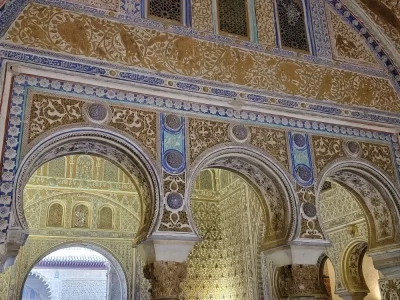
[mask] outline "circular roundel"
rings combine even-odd
[[[303,204],[302,208],[304,213],[307,217],[312,218],[316,216],[317,212],[315,205],[311,203],[307,202]]]
[[[355,156],[359,154],[361,149],[360,144],[354,141],[348,141],[346,144],[346,148],[350,155],[354,155]]]
[[[104,105],[96,103],[92,103],[94,104],[90,104],[87,109],[87,114],[90,119],[91,120],[95,122],[101,122],[105,120],[107,118],[108,112],[107,108]]]
[[[180,194],[173,192],[171,193],[169,193],[167,197],[167,202],[168,206],[172,209],[178,209],[182,207],[183,203],[183,198]]]
[[[176,170],[182,168],[184,164],[184,158],[182,154],[179,151],[175,150],[169,150],[165,155],[165,161],[169,168]]]
[[[180,129],[182,124],[182,121],[180,117],[174,114],[169,114],[165,116],[165,124],[168,130],[176,131]]]
[[[299,165],[296,171],[297,176],[302,182],[307,183],[311,180],[313,175],[312,176],[312,171],[309,167],[304,165]]]
[[[239,141],[237,142],[242,142],[246,141],[249,137],[249,132],[248,128],[244,125],[240,124],[238,124],[231,127],[231,134],[234,140]]]
[[[300,134],[294,134],[293,137],[293,141],[296,147],[301,148],[305,147],[306,143],[306,139],[304,135]]]

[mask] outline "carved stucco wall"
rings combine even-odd
[[[261,274],[261,259],[259,253],[266,225],[265,216],[262,209],[259,197],[250,185],[242,178],[229,171],[213,168],[214,180],[214,188],[208,184],[209,188],[205,189],[203,184],[196,186],[204,188],[200,190],[194,189],[192,196],[192,211],[195,222],[203,240],[194,247],[188,259],[188,278],[182,286],[184,299],[215,299],[258,299],[262,297],[263,293]]]
[[[101,158],[87,155],[73,155],[52,160],[40,167],[30,179],[24,190],[24,208],[29,227],[30,234],[26,243],[18,255],[16,263],[0,276],[0,289],[5,292],[0,296],[6,299],[17,299],[22,288],[24,279],[35,263],[52,249],[75,243],[84,243],[99,247],[110,253],[119,263],[125,273],[129,285],[132,279],[134,253],[132,243],[140,223],[140,202],[138,194],[133,184],[123,172],[111,163]],[[88,208],[87,214],[79,216],[85,221],[76,223],[75,208],[82,204]],[[63,209],[62,213],[52,214],[49,208],[55,203],[61,205]],[[105,207],[112,209],[112,215],[108,214],[100,215],[101,209]],[[54,222],[59,219],[63,222]]]
[[[336,183],[330,181],[331,187],[321,193],[319,201],[319,213],[327,238],[332,244],[325,252],[332,264],[333,268],[330,275],[336,277],[330,281],[336,283],[332,288],[332,292],[346,288],[343,280],[345,274],[341,274],[344,256],[349,244],[356,241],[361,242],[368,242],[368,227],[365,216],[360,205],[356,199],[347,189]],[[374,268],[371,258],[366,254],[362,262],[362,268],[365,281],[370,292],[365,299],[372,300],[380,299],[379,294],[379,288],[377,284],[378,272]],[[339,299],[337,295],[333,295],[333,299]]]

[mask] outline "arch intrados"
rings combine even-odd
[[[341,280],[344,284],[345,288],[350,292],[353,288],[351,285],[351,279],[348,277],[350,276],[348,268],[349,261],[349,257],[354,251],[357,246],[361,246],[363,249],[358,261],[358,271],[360,278],[361,282],[364,286],[364,288],[368,289],[363,276],[362,265],[362,261],[368,249],[368,241],[362,238],[355,238],[348,243],[344,248],[343,252],[340,256],[340,268]]]
[[[13,195],[11,222],[12,226],[20,227],[25,230],[29,228],[25,217],[23,203],[23,191],[28,181],[36,170],[45,163],[57,158],[73,154],[82,154],[98,156],[110,161],[127,174],[135,186],[140,198],[142,214],[141,225],[138,236],[135,238],[139,241],[145,239],[152,231],[154,227],[156,218],[160,210],[159,191],[159,179],[155,167],[146,156],[143,155],[137,147],[124,137],[114,133],[103,130],[90,128],[85,128],[72,132],[59,132],[48,137],[29,151],[21,163],[16,174]],[[143,211],[143,203],[147,202],[146,211]]]
[[[222,149],[212,149],[215,151],[208,151],[199,158],[192,164],[188,175],[189,181],[186,190],[187,195],[191,195],[196,181],[201,171],[212,168],[218,168],[225,169],[240,175],[243,178],[257,191],[264,203],[266,203],[265,197],[259,192],[263,189],[250,178],[234,169],[221,165],[216,164],[218,160],[230,158],[233,159],[239,159],[262,171],[265,176],[273,182],[274,186],[277,187],[281,197],[279,198],[286,200],[284,204],[289,218],[289,226],[286,235],[285,242],[294,238],[296,231],[298,205],[297,196],[293,186],[294,180],[288,172],[282,168],[278,162],[272,157],[265,153],[261,153],[253,149],[249,149],[246,147],[234,145],[227,145]],[[192,224],[194,224],[191,211],[190,201],[188,201],[189,214]]]
[[[21,285],[20,294],[20,299],[22,296],[22,292],[26,282],[28,276],[31,271],[35,266],[39,262],[48,255],[58,250],[75,247],[80,247],[89,249],[95,251],[100,254],[104,256],[112,265],[116,271],[121,285],[122,296],[122,300],[127,300],[128,291],[128,287],[127,276],[126,272],[122,266],[123,265],[120,260],[116,257],[108,250],[102,246],[91,242],[90,243],[78,242],[66,242],[53,247],[48,250],[35,260],[33,264],[30,265],[28,269],[27,274],[24,274],[23,280]]]
[[[373,240],[373,236],[377,237],[377,229],[374,220],[372,216],[373,212],[367,207],[366,201],[358,191],[341,181],[333,179],[331,178],[343,172],[348,172],[364,180],[376,190],[382,200],[389,209],[391,221],[392,221],[393,227],[392,235],[394,240],[393,242],[399,240],[399,233],[396,224],[398,224],[400,219],[399,214],[399,205],[395,199],[400,199],[399,194],[392,181],[384,173],[362,161],[353,161],[347,160],[340,162],[332,163],[323,169],[317,180],[317,206],[319,209],[319,195],[321,194],[323,185],[328,179],[340,185],[348,191],[355,197],[363,211],[368,225],[369,235],[369,245],[371,248],[375,247],[375,240]]]

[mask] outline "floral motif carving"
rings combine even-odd
[[[387,173],[393,178],[395,177],[395,172],[393,166],[392,155],[389,146],[380,144],[376,144],[361,142],[361,157],[368,160],[375,165],[383,170]]]
[[[340,139],[324,136],[312,136],[312,143],[314,152],[315,162],[315,166],[318,173],[329,163],[336,159],[344,157],[345,153],[343,147],[342,142]]]
[[[146,279],[150,280],[151,286],[151,291],[152,299],[178,299],[181,291],[180,284],[186,279],[187,275],[187,268],[186,263],[176,262],[159,261],[146,265],[144,268],[144,274]]]
[[[123,24],[112,21],[48,6],[30,3],[6,34],[5,40],[12,43],[47,50],[81,56],[164,72],[241,85],[271,92],[320,100],[328,100],[341,104],[363,106],[387,111],[400,112],[400,99],[388,79],[362,75],[354,72],[319,66],[306,62],[297,62],[291,59],[260,52],[251,52],[230,46],[142,27]]]
[[[224,142],[229,142],[228,131],[229,123],[221,122],[210,120],[202,120],[189,118],[189,138],[190,160],[192,161],[196,159],[202,152],[211,147]]]
[[[111,106],[112,113],[112,117],[109,125],[113,127],[117,128],[131,135],[141,142],[152,154],[154,158],[156,155],[156,138],[157,126],[156,113],[128,108],[119,107]]]
[[[34,93],[32,97],[31,111],[29,120],[30,120],[28,143],[40,135],[54,128],[71,124],[76,123],[84,122],[82,112],[83,102],[58,96],[59,95],[41,94]]]
[[[284,166],[288,169],[288,162],[287,143],[286,132],[282,130],[278,130],[274,129],[257,127],[250,127],[251,135],[250,144],[260,148],[266,152],[271,154],[275,158]]]
[[[120,0],[68,0],[71,2],[80,3],[89,6],[97,8],[106,10],[119,11],[120,4]]]

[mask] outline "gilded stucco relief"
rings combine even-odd
[[[258,52],[251,52],[225,45],[145,28],[117,23],[108,20],[38,4],[30,4],[7,32],[5,39],[8,42],[41,49],[88,57],[121,64],[205,79],[220,82],[231,83],[282,94],[292,95],[319,100],[327,100],[342,104],[361,106],[394,112],[400,112],[400,103],[398,95],[387,79],[367,76],[348,71],[324,67]]]
[[[347,24],[334,12],[327,6],[327,11],[328,27],[330,31],[331,40],[333,53],[335,58],[339,60],[354,62],[355,63],[368,65],[374,67],[379,67],[379,66],[372,52],[367,46],[364,39],[357,33]]]
[[[214,169],[215,179],[219,183],[215,188],[211,187],[203,190],[195,190],[192,199],[192,212],[195,223],[203,240],[196,244],[188,259],[188,278],[182,285],[182,291],[181,299],[259,299],[263,298],[260,251],[266,226],[265,215],[261,206],[260,199],[256,192],[247,184],[245,180],[230,172],[219,169]],[[203,196],[208,192],[214,196],[208,197]]]
[[[127,107],[109,105],[109,108],[105,108],[104,116],[104,120],[95,120],[91,117],[91,113],[95,118],[102,115],[91,109],[90,105],[85,104],[85,100],[70,98],[55,94],[38,93],[34,92],[30,96],[31,104],[28,110],[29,118],[29,125],[28,135],[25,141],[29,147],[34,140],[48,133],[49,131],[69,125],[87,124],[90,123],[97,126],[106,125],[119,130],[140,142],[155,158],[157,152],[156,148],[157,122],[156,113]]]

